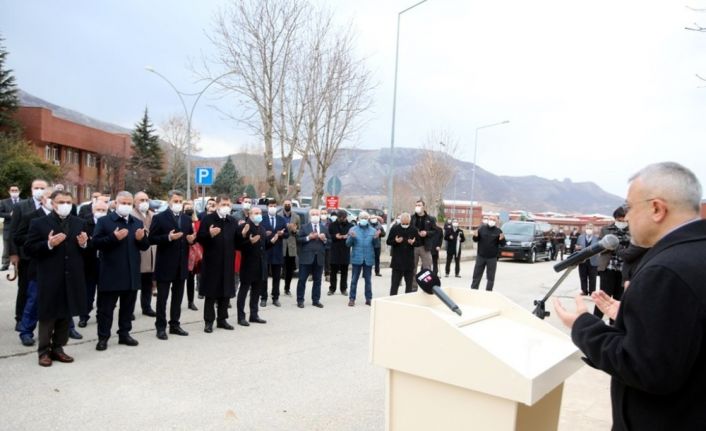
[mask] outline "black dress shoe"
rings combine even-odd
[[[463,278],[459,275],[455,275],[456,278]]]
[[[252,316],[249,320],[249,322],[263,324],[267,323],[265,322],[267,321],[258,317],[252,318]]]
[[[135,319],[135,317],[134,312],[131,316],[131,320],[134,321]]]
[[[21,326],[20,322],[16,322],[16,324],[14,330],[17,332],[21,332]]]
[[[315,302],[317,303],[313,303],[312,305],[319,308],[324,308],[323,304],[319,302]]]
[[[285,290],[285,292],[284,292],[286,296],[291,296],[291,292],[289,290]]]
[[[125,335],[127,336],[120,337],[118,343],[119,344],[121,344],[133,347],[139,345],[138,341],[133,338],[129,335]]]
[[[341,291],[341,295],[347,296],[347,291],[348,290],[344,289]]]
[[[171,326],[169,330],[169,334],[173,334],[181,336],[187,336],[189,335],[187,331],[183,330],[180,326]]]
[[[277,307],[281,307],[281,302],[280,304],[279,300],[275,299],[273,301],[273,305]]]
[[[260,303],[260,307],[266,307],[267,303],[267,301],[265,300],[261,300]]]
[[[198,311],[198,307],[192,302],[188,304],[188,308],[193,311]]]
[[[151,309],[147,309],[149,310],[144,310],[142,313],[143,315],[151,317],[156,317],[156,312],[153,310]],[[133,316],[133,321],[134,319],[134,314]]]
[[[327,293],[328,296],[334,295],[335,293],[335,291],[329,290]]]
[[[239,319],[238,322],[239,325],[244,326],[250,326],[249,322],[245,319]]]
[[[304,303],[302,302],[298,302],[300,303],[297,303],[298,308],[304,308]]]
[[[161,340],[168,340],[168,336],[165,330],[157,330],[156,335],[157,338]]]
[[[101,351],[103,351],[107,349],[107,345],[108,341],[107,339],[99,339],[99,340],[96,346],[96,350]]]
[[[234,330],[234,327],[226,321],[225,320],[217,323],[217,328],[219,328],[229,330]]]
[[[78,325],[81,328],[85,328],[87,325],[87,320],[79,320]]]
[[[6,271],[10,268],[9,267],[8,265],[2,265],[4,266],[0,267],[0,271]]]
[[[79,340],[83,338],[83,336],[74,329],[72,327],[69,331],[69,338]]]
[[[212,333],[213,331],[213,323],[211,322],[207,322],[205,323],[204,332],[207,333]]]
[[[375,276],[380,277],[382,277],[381,273],[376,273]]]

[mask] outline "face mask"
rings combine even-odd
[[[145,213],[148,211],[149,207],[149,203],[147,202],[142,202],[138,204],[138,209],[141,213]]]
[[[192,209],[187,209],[189,210],[184,210],[184,214],[190,217],[193,216],[194,212],[194,210]]]
[[[615,226],[619,229],[623,230],[628,227],[628,223],[624,221],[622,222],[617,222],[619,221],[615,222]]]
[[[284,208],[285,211],[288,212],[291,210],[291,205],[285,205]]]
[[[183,208],[183,204],[181,203],[172,203],[170,207],[172,211],[176,214],[182,213],[181,212]]]
[[[316,224],[318,224],[320,221],[320,217],[318,216],[312,216],[311,219],[311,223]]]
[[[330,221],[332,222],[336,222],[337,220],[337,216],[335,215],[331,215],[330,217]]]
[[[494,220],[490,220],[487,222],[488,226],[493,227],[497,224],[496,223]]]
[[[421,214],[423,211],[423,207],[421,206],[415,206],[415,213],[417,214]]]
[[[251,208],[251,203],[243,203],[242,206],[243,209],[248,210]]]
[[[363,219],[359,220],[358,224],[363,227],[367,227],[369,222],[369,220],[367,219]]]
[[[252,217],[252,220],[254,224],[259,225],[262,221],[262,216],[263,215],[259,214]]]
[[[275,216],[277,211],[276,207],[268,207],[268,214],[271,216]]]
[[[593,230],[592,229],[588,229],[584,232],[586,232],[586,235],[591,236],[593,234]]]
[[[377,224],[378,220],[377,222],[377,219],[370,219],[370,224],[374,224],[373,225]]]
[[[130,213],[132,209],[131,205],[123,204],[117,205],[116,212],[119,216],[123,217],[127,217]]]
[[[62,203],[64,204],[58,204],[57,207],[57,214],[62,218],[67,216],[71,213],[72,205],[67,203]]]
[[[400,225],[403,229],[407,229],[409,226],[409,224],[402,224]]]
[[[99,219],[106,215],[106,212],[100,211],[96,211],[98,212],[94,212],[94,214],[93,214],[95,219]]]
[[[221,217],[225,217],[230,214],[231,210],[229,207],[225,206],[221,207],[218,207],[217,211],[219,216]]]
[[[50,198],[46,198],[43,204],[42,204],[45,209],[49,211],[52,211],[53,209],[52,205],[52,201]]]
[[[484,224],[488,224],[488,222],[489,220],[485,218],[483,220],[482,218],[482,223]]]
[[[19,192],[11,192],[10,195],[13,199],[17,199],[19,196]]]
[[[41,188],[37,188],[39,189],[33,189],[32,191],[32,195],[35,200],[40,200],[43,194],[45,189]]]
[[[458,228],[459,224],[457,223],[452,223],[452,227],[454,228]]]
[[[326,214],[322,214],[320,217],[321,220],[324,221],[328,219],[328,215]]]

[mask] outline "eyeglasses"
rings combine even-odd
[[[627,201],[625,201],[621,208],[625,211],[626,215],[637,203],[648,202],[659,199],[662,199],[658,197],[655,197],[647,199],[641,200],[631,204]]]

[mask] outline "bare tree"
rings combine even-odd
[[[456,172],[454,157],[458,149],[458,141],[448,130],[433,130],[427,136],[423,144],[423,151],[413,169],[410,179],[418,192],[425,198],[429,214],[436,214],[443,199],[443,193],[453,179]]]
[[[125,168],[129,161],[129,157],[123,153],[115,152],[111,152],[109,153],[105,153],[100,156],[100,162],[102,165],[103,175],[105,175],[105,181],[101,183],[99,179],[100,192],[106,191],[110,192],[111,196],[115,196],[117,193],[125,188]]]
[[[191,129],[191,148],[189,152],[187,136],[188,125],[186,120],[183,115],[172,115],[160,125],[161,132],[160,136],[166,146],[165,151],[167,166],[166,174],[163,182],[167,189],[186,189],[186,164],[187,156],[190,152],[191,155],[199,153],[202,150],[197,145],[200,139],[200,135],[198,131]]]

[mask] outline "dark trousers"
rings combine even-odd
[[[495,276],[497,265],[497,257],[487,258],[481,256],[477,256],[473,274],[471,289],[478,289],[484,270],[487,269],[486,276],[487,280],[486,291],[492,291],[493,289]]]
[[[224,322],[229,316],[228,312],[228,308],[229,298],[225,297],[217,298],[212,298],[206,297],[204,301],[204,319],[206,323],[211,323],[217,318],[218,322]],[[217,303],[217,317],[215,307]]]
[[[250,308],[250,319],[257,318],[259,312],[258,303],[262,290],[266,290],[266,280],[256,280],[248,283],[241,283],[237,295],[237,316],[239,321],[245,319],[245,313],[244,308],[247,295],[250,291],[249,310]]]
[[[617,300],[621,299],[624,289],[621,271],[609,270],[605,270],[599,274],[600,276],[600,290],[604,291],[609,296]],[[598,307],[594,307],[594,315],[603,318],[603,312]],[[613,321],[611,318],[611,324]]]
[[[172,328],[180,325],[181,304],[183,299],[185,279],[181,279],[170,282],[157,282],[157,294],[156,315],[155,327],[159,330],[164,330],[167,324],[166,317],[166,303],[171,289],[170,316],[169,325]]]
[[[150,273],[141,273],[141,294],[140,296],[142,313],[152,310],[151,303],[152,294],[153,278],[153,273],[149,272]]]
[[[292,256],[284,256],[284,290],[286,294],[290,292],[291,281],[293,277],[294,271],[296,267],[296,257]]]
[[[452,261],[455,261],[455,274],[457,277],[460,273],[460,252],[458,253],[447,250],[445,273],[447,276],[450,274],[450,270]]]
[[[578,266],[581,289],[582,293],[587,294],[587,295],[593,293],[596,289],[597,267],[592,266],[588,261],[582,263]]]
[[[432,263],[432,272],[436,275],[438,275],[438,264],[439,256],[438,252],[433,252],[431,253]]]
[[[374,256],[375,262],[374,266],[375,272],[376,275],[380,275],[380,262],[381,248],[377,247],[379,248],[374,248]]]
[[[269,269],[272,279],[272,300],[278,300],[280,293],[280,284],[282,269],[282,264],[270,264]],[[261,291],[261,300],[267,300],[267,286],[265,282],[264,288]]]
[[[312,297],[312,302],[317,304],[320,300],[321,292],[321,281],[323,269],[323,265],[318,264],[315,257],[314,263],[310,264],[299,264],[299,272],[297,288],[297,303],[303,303],[306,287],[306,282],[310,274],[313,278]]]
[[[1,265],[4,267],[9,265],[10,261],[9,259],[10,239],[8,238],[3,238],[3,248]]]
[[[17,275],[18,283],[18,289],[16,298],[15,313],[15,318],[16,322],[21,322],[22,317],[27,299],[27,290],[29,282],[29,273],[28,275],[30,260],[26,259],[20,259],[17,267],[18,277]]]
[[[93,309],[95,296],[96,294],[97,282],[92,280],[86,280],[86,302],[87,300],[86,314],[80,316],[80,320],[86,321],[90,318],[90,313]]]
[[[329,276],[331,272],[330,255],[330,249],[326,249],[325,251],[324,258],[324,275]]]
[[[331,264],[330,281],[329,291],[335,292],[338,279],[338,275],[340,272],[340,291],[345,293],[347,289],[348,279],[348,264],[343,265],[339,264]]]
[[[391,284],[390,295],[392,296],[398,294],[398,289],[401,281],[404,277],[405,283],[405,293],[409,293],[417,291],[417,286],[414,282],[414,269],[405,270],[405,271],[400,270],[392,269]]]
[[[120,305],[118,317],[118,334],[120,338],[128,335],[132,328],[132,315],[134,311],[137,295],[137,291],[131,290],[127,291],[118,291],[98,292],[97,301],[97,331],[99,339],[108,339],[111,334],[111,330],[113,319],[113,313],[119,299]]]
[[[186,281],[186,291],[188,304],[194,303],[195,295],[195,283],[196,275],[194,272],[190,271],[188,274]]]
[[[50,353],[52,351],[62,353],[63,351],[63,346],[67,344],[69,337],[69,330],[70,318],[65,318],[61,319],[40,320],[38,326],[38,352],[39,356]]]

